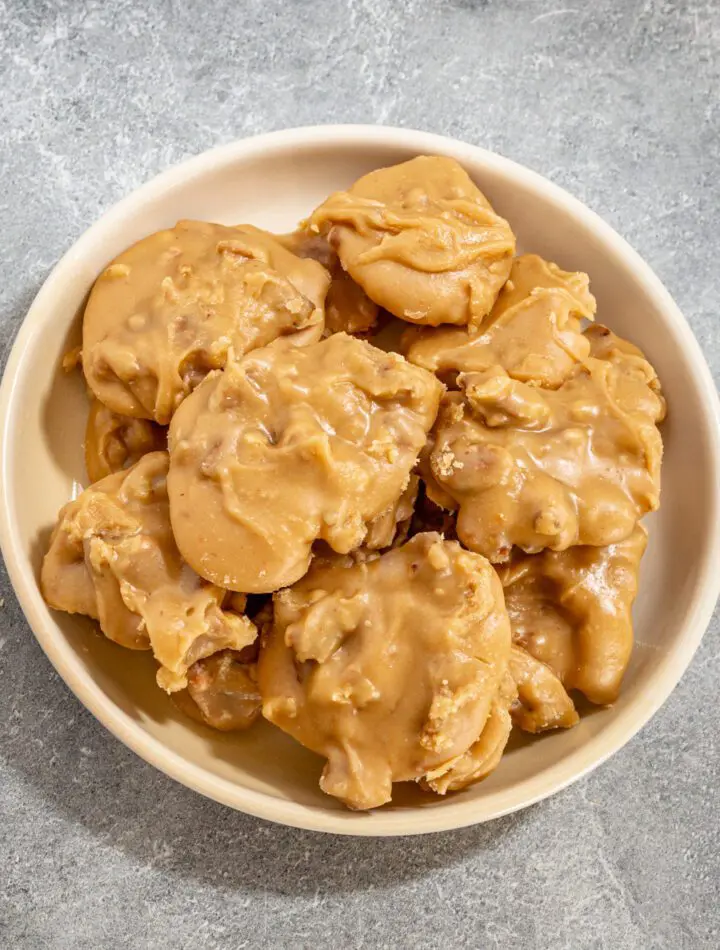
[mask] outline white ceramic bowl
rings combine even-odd
[[[53,665],[84,705],[132,750],[177,780],[218,801],[266,819],[316,830],[361,835],[413,834],[462,827],[514,811],[555,792],[592,769],[625,744],[663,703],[688,665],[710,617],[720,582],[720,459],[717,393],[699,348],[685,320],[653,272],[612,229],[578,201],[533,172],[479,148],[426,133],[378,127],[328,126],[273,133],[222,147],[173,167],[119,203],[85,234],[57,265],[30,309],[10,355],[1,389],[2,479],[0,498],[0,538],[11,579],[30,625]],[[271,230],[288,231],[331,191],[345,187],[364,172],[423,153],[449,154],[461,162],[517,233],[520,247],[590,275],[601,321],[641,346],[658,371],[670,405],[664,429],[663,505],[648,521],[650,536],[636,609],[636,646],[621,697],[614,707],[585,716],[578,727],[534,740],[515,740],[495,773],[481,785],[443,800],[399,787],[395,803],[369,814],[351,813],[317,789],[321,761],[266,723],[236,737],[217,734],[184,720],[154,683],[154,666],[149,656],[125,651],[95,633],[89,621],[48,611],[38,590],[38,568],[58,509],[85,478],[81,451],[86,406],[79,374],[64,375],[59,364],[64,352],[80,339],[80,313],[89,288],[106,262],[132,242],[183,217],[230,223],[251,222]]]

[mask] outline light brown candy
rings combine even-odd
[[[261,700],[257,684],[257,672],[256,663],[243,661],[243,653],[230,650],[223,650],[195,663],[187,672],[188,688],[172,696],[180,709],[194,719],[216,730],[225,732],[247,730],[257,720],[261,709]]]
[[[364,542],[364,547],[370,550],[379,550],[403,543],[407,537],[418,493],[419,481],[417,475],[410,475],[407,486],[401,496],[376,518],[370,523]]]
[[[644,380],[648,387],[659,401],[663,419],[666,414],[666,405],[662,392],[660,382],[654,369],[639,348],[630,342],[618,336],[607,327],[600,324],[596,324],[587,328],[583,333],[590,345],[590,355],[596,358],[606,360],[615,364],[626,374],[632,374]]]
[[[211,370],[224,367],[230,350],[237,356],[287,334],[300,344],[319,339],[323,330],[323,304],[330,278],[324,268],[314,261],[300,259],[284,248],[273,236],[249,225],[233,227],[194,221],[181,221],[173,228],[150,235],[123,252],[103,271],[93,288],[84,314],[82,363],[88,384],[98,399],[115,412],[167,424],[181,401]]]
[[[508,281],[502,289],[488,318],[473,332],[458,327],[412,328],[403,337],[402,348],[409,361],[435,373],[448,385],[455,385],[458,373],[483,372],[498,364],[513,378],[534,385],[550,388],[558,387],[590,353],[590,342],[581,332],[581,318],[592,319],[596,303],[590,293],[587,274],[567,272],[535,255],[524,255],[514,260]]]
[[[607,327],[601,324],[595,324],[586,329],[584,334],[590,346],[591,355],[596,358],[624,362],[630,357],[643,362],[647,362],[643,352],[636,346],[629,341],[622,338],[617,335]]]
[[[343,268],[336,253],[324,238],[307,230],[302,229],[287,235],[279,236],[279,240],[292,252],[302,258],[310,258],[319,262],[329,271],[331,280],[325,301],[325,334],[344,332],[365,338],[378,326],[380,312],[379,308]]]
[[[618,696],[623,676],[631,655],[633,640],[631,608],[637,592],[639,567],[647,542],[646,530],[638,524],[626,540],[604,547],[577,546],[562,552],[547,551],[536,555],[514,555],[510,563],[499,570],[515,643],[552,669],[567,690],[578,689],[591,701],[598,704],[613,703]]]
[[[469,374],[459,377],[463,392],[447,394],[439,414],[425,463],[430,478],[458,507],[457,535],[466,546],[499,563],[507,559],[514,544],[530,553],[549,548],[560,551],[577,544],[605,545],[627,538],[639,518],[658,507],[662,442],[656,425],[664,417],[665,403],[657,391],[655,373],[646,361],[635,357],[613,361],[590,358],[556,390],[541,390],[509,378],[499,367],[482,374]]]
[[[400,499],[436,414],[442,387],[432,375],[409,364],[402,358],[341,333],[300,349],[281,341],[229,364],[225,371],[207,380],[184,402],[173,419],[170,432],[171,467],[168,481],[173,529],[182,554],[199,574],[224,587],[251,593],[272,592],[299,579],[308,569],[312,544],[320,539],[342,554],[361,546],[373,521]]]
[[[518,692],[518,697],[511,707],[510,712],[513,723],[526,732],[537,733],[556,728],[570,728],[580,721],[574,705],[562,683],[551,667],[537,659],[520,646],[514,644],[511,651],[509,667],[510,673]]]
[[[89,488],[62,509],[42,566],[41,581],[43,595],[51,607],[71,613],[82,613],[98,620],[106,637],[130,649],[151,649],[159,664],[158,684],[169,692],[185,688],[187,670],[194,662],[225,648],[240,650],[255,640],[257,629],[247,618],[223,607],[228,592],[204,581],[181,559],[170,528],[166,483],[168,460],[167,452],[156,452],[146,455],[129,470],[112,474]]]
[[[258,666],[264,716],[327,760],[320,788],[354,808],[373,808],[390,800],[393,782],[427,778],[427,784],[440,793],[458,784],[447,776],[469,749],[474,748],[496,712],[510,652],[510,633],[499,580],[487,561],[429,532],[376,558],[358,562],[349,557],[315,561],[307,575],[293,587],[275,595],[274,624],[263,640]],[[486,768],[467,769],[463,785],[486,774]],[[506,710],[512,698],[504,695]]]
[[[513,680],[508,668],[501,678],[498,689],[492,699],[488,716],[484,727],[478,738],[465,752],[429,771],[421,781],[422,786],[439,794],[463,789],[484,779],[498,766],[510,735],[512,724],[510,712],[517,695]]]
[[[407,322],[436,326],[443,323],[476,326],[486,317],[510,271],[516,241],[508,223],[494,212],[489,202],[455,160],[437,156],[421,156],[405,163],[374,171],[357,180],[348,191],[333,194],[310,216],[308,227],[328,237],[330,244],[336,249],[343,267],[375,303]]]
[[[93,398],[90,403],[84,443],[85,465],[91,483],[98,481],[106,476],[130,467],[147,453],[164,449],[167,441],[166,431],[161,427],[145,419],[138,419],[117,414]]]

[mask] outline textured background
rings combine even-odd
[[[717,0],[282,0],[185,2],[0,0],[0,147],[3,271],[0,287],[0,344],[5,355],[28,305],[55,261],[106,207],[171,163],[222,142],[256,132],[318,122],[361,121],[421,127],[473,141],[525,163],[572,191],[613,224],[655,268],[690,320],[717,377],[720,370],[719,296],[720,4]],[[633,742],[594,774],[553,799],[492,825],[421,839],[369,841],[331,838],[275,827],[232,812],[182,789],[128,752],[83,710],[44,660],[3,578],[0,628],[0,948],[34,949],[359,947],[698,950],[720,946],[720,864],[717,616],[693,664],[664,708]]]

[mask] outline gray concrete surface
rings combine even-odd
[[[613,224],[651,263],[684,309],[717,376],[720,369],[720,228],[720,4],[715,0],[275,0],[186,2],[5,0],[0,3],[0,146],[3,276],[0,286],[0,345],[6,355],[28,305],[55,261],[103,209],[169,164],[219,143],[264,130],[328,121],[362,121],[422,127],[477,142],[527,164],[574,192]],[[66,689],[40,652],[4,579],[0,615],[0,948],[83,950],[166,948],[472,948],[700,950],[719,946],[720,823],[718,819],[718,617],[678,689],[648,727],[604,767],[556,798],[493,825],[421,839],[372,841],[330,838],[276,827],[228,811],[176,785],[136,758],[99,726]]]

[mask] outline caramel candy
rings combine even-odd
[[[173,228],[149,235],[118,256],[102,273],[93,288],[84,314],[82,363],[88,384],[99,400],[117,413],[167,424],[181,401],[211,370],[223,367],[231,350],[237,357],[282,335],[291,335],[298,344],[320,339],[323,329],[323,304],[330,277],[316,261],[300,259],[285,249],[273,236],[249,225],[233,227],[194,221],[181,221]]]
[[[338,553],[347,553],[363,544],[371,524],[399,500],[437,412],[442,386],[431,374],[407,363],[403,358],[341,333],[300,349],[281,341],[229,364],[223,374],[215,374],[187,398],[174,417],[170,431],[171,464],[168,483],[173,530],[182,555],[200,575],[221,586],[250,593],[271,592],[297,581],[308,569],[313,542],[323,539]]]
[[[494,212],[487,199],[455,160],[443,157],[421,156],[405,163],[374,171],[357,180],[348,191],[332,194],[311,216],[307,227],[328,237],[344,268],[374,302],[396,316],[411,323],[435,326],[443,323],[476,326],[486,317],[510,272],[516,242],[509,224]]]
[[[666,405],[662,392],[660,382],[654,369],[639,348],[630,342],[618,336],[604,325],[598,324],[586,328],[584,335],[590,344],[590,355],[595,358],[606,360],[616,365],[625,373],[634,375],[644,380],[654,396],[660,403],[662,418],[666,416]]]
[[[187,689],[175,694],[173,698],[180,709],[192,718],[216,730],[225,732],[246,730],[258,719],[261,709],[261,700],[257,684],[257,663],[243,661],[243,653],[231,650],[223,650],[193,664],[188,671],[187,678],[188,684]]]
[[[153,452],[146,455],[131,468],[105,477],[62,509],[42,566],[41,585],[44,598],[54,609],[83,614],[98,620],[103,633],[110,639],[130,649],[151,649],[160,666],[157,683],[170,693],[187,686],[187,669],[197,661],[225,648],[240,650],[255,640],[257,628],[245,617],[223,607],[228,592],[201,579],[181,559],[170,528],[166,483],[168,460],[167,452]]]
[[[374,808],[390,800],[393,782],[423,779],[428,786],[440,793],[487,775],[487,752],[492,744],[493,765],[504,747],[494,720],[504,704],[509,733],[507,709],[514,696],[506,681],[511,638],[499,580],[486,560],[430,532],[371,560],[336,557],[314,561],[307,575],[294,586],[275,595],[274,623],[262,641],[258,670],[264,716],[312,750],[327,758],[320,788],[356,809]],[[481,741],[485,737],[485,761],[458,773],[459,761]],[[485,729],[493,731],[496,741],[490,743]]]
[[[302,229],[279,237],[284,246],[300,257],[313,259],[320,263],[329,271],[331,280],[325,301],[325,334],[344,332],[364,338],[368,337],[378,325],[380,314],[379,308],[343,268],[336,253],[326,240],[318,235]]]
[[[389,507],[370,523],[363,545],[370,550],[379,550],[403,543],[407,538],[416,500],[418,495],[419,481],[417,475],[410,475],[406,488],[396,502],[392,503]]]
[[[130,467],[147,453],[164,449],[167,441],[166,432],[163,428],[145,419],[140,419],[119,415],[106,407],[96,399],[91,399],[84,444],[85,464],[91,484],[109,475]]]
[[[662,442],[656,425],[664,417],[665,403],[657,390],[655,373],[644,359],[632,356],[611,361],[590,357],[556,390],[542,390],[510,378],[498,366],[483,374],[464,374],[460,376],[461,393],[450,393],[444,399],[425,461],[429,479],[459,507],[457,533],[463,544],[496,562],[506,561],[514,544],[529,553],[545,549],[562,550],[577,544],[607,545],[628,538],[639,518],[658,507]]]
[[[562,683],[551,667],[537,659],[521,647],[514,644],[511,651],[509,669],[518,692],[518,700],[509,708],[513,723],[526,732],[537,733],[556,728],[570,728],[580,721],[574,705]]]
[[[517,695],[513,680],[508,668],[501,678],[498,688],[492,699],[486,723],[479,737],[466,751],[440,766],[430,770],[419,782],[425,788],[440,794],[463,789],[482,780],[494,770],[500,762],[512,728],[512,723],[510,711]]]
[[[503,288],[487,320],[473,333],[458,327],[412,328],[403,336],[402,347],[409,361],[435,373],[448,385],[455,385],[458,373],[484,372],[499,364],[512,378],[538,386],[556,389],[590,353],[590,342],[582,333],[581,318],[592,319],[596,302],[590,293],[587,274],[567,272],[535,255],[527,254],[514,260],[508,281]]]
[[[577,546],[562,552],[547,551],[536,555],[514,555],[510,563],[499,570],[515,643],[553,670],[567,690],[578,689],[593,703],[608,704],[616,700],[632,650],[633,638],[631,608],[637,592],[639,567],[647,542],[647,532],[639,524],[625,540],[605,547]]]

